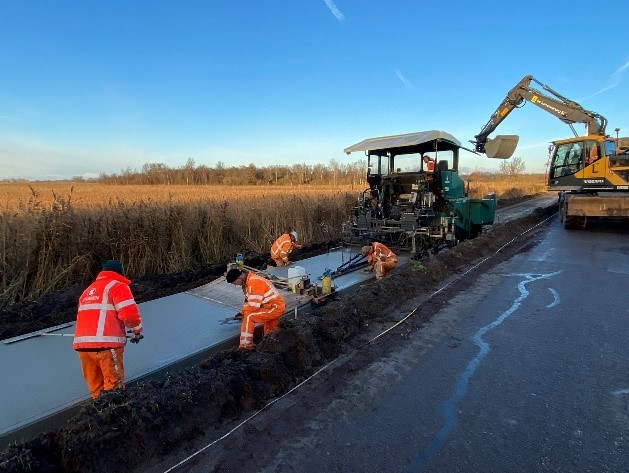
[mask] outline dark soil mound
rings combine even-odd
[[[487,268],[509,257],[527,242],[533,242],[537,236],[536,231],[523,232],[546,218],[555,209],[548,209],[530,217],[493,228],[490,232],[420,262],[414,261],[395,270],[384,280],[367,282],[352,294],[330,303],[299,319],[282,319],[277,331],[256,344],[255,350],[243,351],[234,348],[214,355],[196,366],[168,374],[160,378],[135,385],[120,393],[109,393],[88,404],[59,431],[51,432],[29,442],[12,446],[0,456],[0,471],[21,471],[70,472],[143,471],[149,465],[169,454],[183,449],[202,436],[215,432],[220,436],[225,424],[253,410],[260,409],[272,398],[283,394],[312,374],[327,362],[365,342],[371,324],[388,322],[393,311],[409,298],[431,293],[439,283],[454,273],[468,268],[479,259],[494,255],[485,264]],[[519,240],[519,247],[502,246],[514,240]],[[138,300],[143,286],[137,283]],[[178,291],[186,284],[179,283]]]

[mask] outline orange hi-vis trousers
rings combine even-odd
[[[107,391],[117,389],[124,389],[124,373],[123,358],[124,346],[117,348],[107,348],[97,351],[78,351],[79,358],[81,362],[83,375],[86,381],[92,398],[94,399],[98,397],[102,391]]]
[[[277,267],[281,267],[286,265],[288,263],[285,263],[281,257],[272,257],[272,259],[275,263]]]
[[[375,263],[376,279],[381,279],[385,277],[389,272],[397,266],[397,260],[388,260],[386,261],[378,261]]]
[[[274,331],[277,327],[279,320],[285,309],[284,304],[278,305],[274,304],[267,308],[261,308],[256,311],[243,316],[243,319],[241,325],[240,344],[240,348],[249,349],[254,348],[253,338],[254,334],[255,324],[259,323],[263,324],[264,336],[265,336]]]

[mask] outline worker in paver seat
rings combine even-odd
[[[422,158],[423,161],[425,166],[425,171],[428,173],[433,173],[435,168],[435,162],[433,159],[426,155],[425,154]]]
[[[287,255],[295,249],[303,247],[301,245],[296,243],[298,236],[297,231],[293,230],[291,232],[281,235],[272,245],[270,251],[271,256],[277,267],[291,264]]]
[[[278,324],[279,319],[285,310],[285,302],[282,296],[271,282],[267,279],[250,272],[234,268],[228,271],[226,275],[227,282],[235,285],[242,286],[245,294],[245,301],[236,318],[242,318],[239,348],[250,349],[254,348],[253,340],[255,324],[259,323],[263,324],[264,336],[274,331]]]
[[[143,327],[139,310],[129,287],[131,281],[125,278],[121,263],[116,260],[108,260],[103,265],[95,280],[82,294],[79,299],[78,312],[73,343],[73,349],[77,351],[81,363],[82,371],[93,399],[97,398],[101,392],[124,388],[124,370],[123,355],[127,339],[126,332],[132,333],[131,342],[138,343],[143,337]]]
[[[365,271],[373,271],[375,268],[376,274],[376,280],[379,280],[383,278],[393,269],[397,266],[397,257],[390,249],[383,244],[378,242],[372,242],[371,245],[363,246],[361,250],[362,255],[367,257],[370,267]]]

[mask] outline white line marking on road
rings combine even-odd
[[[471,378],[482,361],[490,351],[490,345],[481,338],[490,331],[498,326],[517,310],[529,294],[526,288],[526,284],[544,279],[548,279],[561,273],[560,271],[545,274],[515,273],[510,275],[526,278],[517,285],[520,295],[514,301],[510,308],[501,314],[491,323],[482,327],[473,335],[472,339],[479,349],[478,354],[470,361],[458,380],[454,391],[451,396],[442,406],[442,412],[444,419],[444,424],[436,435],[431,441],[427,448],[420,452],[405,471],[412,473],[420,473],[424,472],[427,464],[444,446],[449,436],[457,426],[458,420],[457,406],[466,394]]]
[[[558,293],[555,289],[551,288],[548,288],[549,292],[550,291],[554,298],[554,301],[550,304],[545,307],[547,308],[551,308],[557,305],[561,302],[560,297]]]

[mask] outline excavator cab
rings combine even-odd
[[[555,147],[555,149],[551,163],[550,174],[550,179],[573,175],[585,166],[584,153],[585,148],[583,142],[570,142],[561,144]]]
[[[550,164],[548,186],[548,190],[571,191],[582,191],[588,193],[603,191],[624,190],[629,182],[629,163],[627,159],[623,159],[620,148],[615,139],[594,135],[585,136],[555,141],[552,148]]]

